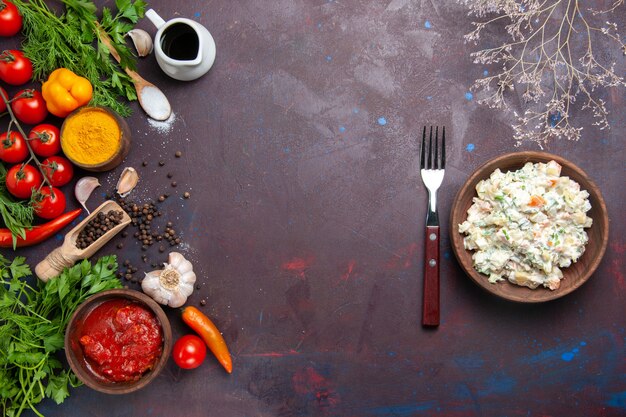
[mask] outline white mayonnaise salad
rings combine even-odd
[[[465,234],[464,245],[467,250],[475,250],[472,256],[475,269],[489,277],[489,282],[493,283],[507,279],[512,283],[534,289],[541,285],[553,290],[558,288],[563,275],[561,269],[569,266],[581,256],[589,237],[584,229],[592,226],[592,219],[585,214],[591,208],[588,192],[580,189],[580,185],[568,177],[560,177],[561,167],[555,160],[547,163],[526,163],[522,169],[503,173],[497,168],[489,178],[479,182],[476,187],[477,195],[468,211],[468,219],[459,225],[459,232]]]

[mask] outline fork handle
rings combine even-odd
[[[422,325],[427,326],[438,326],[440,322],[440,276],[439,272],[440,254],[440,243],[439,245],[440,230],[439,226],[427,226],[426,230],[424,268],[424,283],[423,300]]]

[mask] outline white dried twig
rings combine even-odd
[[[580,0],[457,0],[469,8],[469,15],[481,20],[473,23],[475,29],[464,37],[467,42],[478,43],[485,29],[502,23],[509,37],[508,41],[498,46],[484,49],[473,53],[474,62],[486,65],[498,64],[500,68],[496,73],[477,80],[472,88],[477,94],[479,102],[494,108],[511,109],[518,121],[513,127],[517,146],[526,141],[535,141],[541,148],[549,139],[562,137],[572,140],[579,140],[582,128],[570,124],[571,106],[577,100],[582,100],[583,108],[592,112],[596,124],[601,130],[610,128],[607,117],[608,113],[605,101],[594,96],[595,88],[626,86],[623,76],[617,75],[615,70],[616,62],[606,64],[597,58],[595,47],[600,44],[604,49],[607,41],[617,43],[626,56],[626,47],[620,35],[616,24],[608,21],[595,22],[608,17],[611,13],[624,13],[624,0],[616,0],[605,10],[582,9]],[[520,114],[510,108],[506,99],[511,91],[519,91],[524,108]]]

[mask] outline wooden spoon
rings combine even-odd
[[[136,72],[127,68],[123,68],[132,80],[135,87],[140,105],[150,118],[160,121],[167,120],[170,116],[172,111],[171,106],[167,98],[161,90],[157,87],[143,78]],[[111,40],[107,33],[97,23],[97,26],[101,40],[118,63],[121,63],[120,56],[112,45]]]
[[[71,266],[79,260],[86,259],[90,257],[106,243],[131,222],[131,217],[114,201],[110,200],[105,202],[101,205],[70,231],[66,235],[62,246],[53,250],[48,256],[35,267],[35,273],[44,282],[60,274],[64,268]],[[107,213],[111,210],[122,211],[122,222],[106,232],[99,238],[93,242],[85,249],[80,249],[75,245],[79,234],[89,221],[102,212]]]

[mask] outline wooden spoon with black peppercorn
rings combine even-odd
[[[60,274],[64,268],[69,267],[79,260],[86,259],[90,257],[119,232],[131,222],[131,217],[114,201],[110,200],[105,202],[66,234],[63,244],[54,250],[42,261],[35,267],[35,273],[41,280],[46,281]]]

